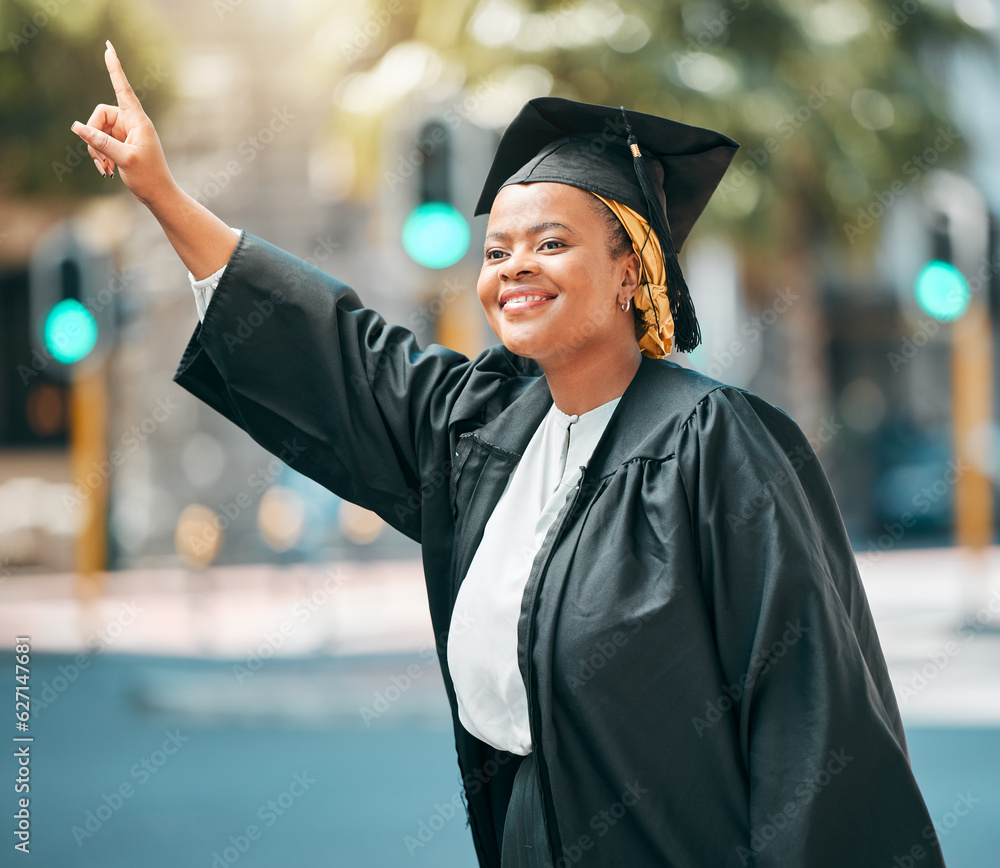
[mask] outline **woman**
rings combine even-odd
[[[491,212],[478,293],[501,344],[472,360],[437,345],[421,350],[407,330],[388,325],[345,285],[245,232],[237,233],[175,187],[156,137],[109,45],[106,57],[119,106],[97,106],[87,126],[74,124],[103,174],[115,171],[151,210],[192,275],[201,319],[174,378],[274,452],[297,439],[296,468],[421,542],[430,608],[455,731],[474,842],[481,866],[810,866],[943,865],[937,839],[909,767],[902,726],[870,614],[836,504],[808,441],[788,417],[758,398],[663,360],[673,343],[690,350],[699,330],[675,255],[732,157],[736,144],[718,134],[635,113],[548,99],[529,102],[503,137],[478,210]]]

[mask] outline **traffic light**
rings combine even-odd
[[[30,316],[29,324],[34,345],[33,367],[45,367],[47,375],[67,381],[74,365],[99,357],[109,349],[115,338],[115,296],[111,286],[111,274],[107,258],[90,249],[78,235],[68,220],[51,229],[35,248],[29,268]]]
[[[78,492],[86,479],[86,507],[80,514],[77,528],[76,557],[79,592],[86,600],[101,592],[103,572],[107,565],[107,533],[106,520],[109,482],[107,474],[95,472],[97,468],[109,467],[107,452],[107,419],[108,401],[106,356],[114,342],[117,298],[108,257],[91,248],[69,219],[53,227],[36,246],[29,264],[29,333],[34,346],[30,368],[22,364],[22,377],[43,373],[68,383],[70,466],[70,477]]]
[[[418,203],[406,217],[402,230],[402,243],[405,251],[414,261],[428,268],[439,269],[450,267],[460,261],[468,250],[471,236],[469,224],[453,203],[452,176],[452,131],[441,121],[433,120],[423,124],[418,137],[420,161],[418,191]]]
[[[931,216],[930,241],[931,257],[921,268],[917,275],[914,286],[915,298],[922,311],[940,321],[952,321],[964,315],[968,308],[971,294],[968,280],[954,263],[948,214],[935,210]]]
[[[33,350],[29,324],[29,284],[27,268],[2,268],[0,272],[0,449],[7,447],[65,447],[67,436],[68,392],[66,384],[47,376],[45,359]]]
[[[951,361],[952,441],[956,466],[966,468],[954,482],[955,535],[957,544],[980,549],[990,544],[994,536],[994,499],[990,439],[983,434],[992,430],[993,358],[992,325],[989,312],[990,244],[990,216],[983,194],[973,182],[957,174],[941,171],[929,173],[925,181],[924,199],[930,218],[930,257],[920,270],[913,290],[922,309],[941,320],[951,321]]]
[[[945,211],[933,210],[930,215],[929,235],[930,257],[919,270],[914,283],[915,298],[922,311],[940,321],[952,321],[962,316],[967,311],[971,296],[969,283],[962,271],[955,265],[950,218]]]
[[[923,238],[914,243],[912,235],[908,247],[916,257],[913,262],[914,270],[909,272],[911,297],[921,312],[943,322],[954,322],[964,317],[977,297],[986,302],[989,291],[989,278],[993,268],[990,264],[990,216],[982,193],[971,180],[951,172],[936,170],[927,174],[917,208],[914,212],[914,230]]]

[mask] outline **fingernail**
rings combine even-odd
[[[114,48],[110,40],[106,40],[106,45],[108,49],[109,49],[114,53],[116,53]]]
[[[78,121],[74,121],[72,125],[71,126],[71,131],[75,132],[77,127],[82,127],[83,125],[82,123]]]
[[[93,161],[101,175],[106,177],[106,173],[104,168],[102,164],[95,158]]]

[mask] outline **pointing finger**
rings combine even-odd
[[[136,109],[141,110],[141,105],[126,77],[114,48],[108,40],[105,56],[105,61],[116,95],[119,107],[123,109]]]

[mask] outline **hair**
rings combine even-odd
[[[605,203],[593,195],[591,207],[596,214],[601,217],[605,225],[607,245],[609,254],[615,260],[633,252],[632,240],[624,226],[617,216]],[[652,324],[651,314],[640,311],[633,302],[632,308],[635,325],[635,334],[637,342],[644,334]],[[637,292],[643,291],[641,284]]]
[[[614,213],[605,203],[593,195],[591,206],[592,210],[602,218],[607,232],[607,242],[609,254],[613,259],[617,259],[629,253],[633,250],[630,236],[622,223]]]

